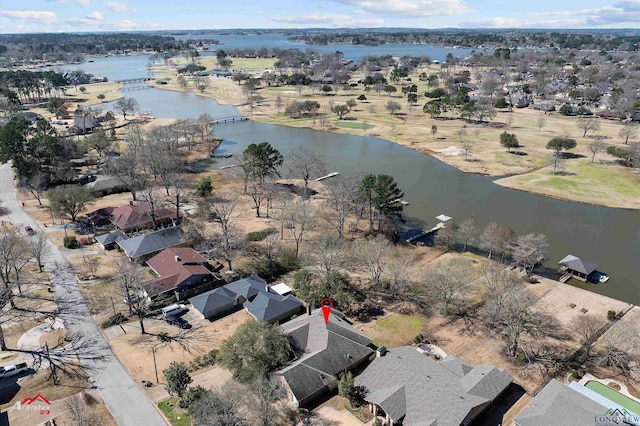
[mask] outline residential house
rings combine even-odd
[[[109,250],[113,249],[118,242],[128,239],[126,235],[119,230],[116,231],[96,236],[95,239],[104,250]]]
[[[115,242],[125,253],[131,260],[136,260],[144,256],[152,255],[166,248],[181,245],[186,245],[184,238],[184,234],[182,230],[179,226],[175,226],[159,230],[143,235]]]
[[[512,377],[506,370],[486,365],[471,366],[453,355],[446,356],[443,360],[438,362],[420,353],[409,345],[384,351],[379,349],[376,359],[356,378],[355,384],[364,388],[365,394],[364,399],[370,404],[370,408],[374,415],[384,416],[387,425],[401,424],[407,426],[418,425],[458,426],[470,424],[472,420],[485,410],[512,383]]]
[[[113,176],[105,175],[98,175],[95,179],[85,185],[94,193],[99,196],[125,192],[129,190],[129,185],[124,184],[122,179]],[[110,215],[106,218],[108,223],[110,223]],[[113,211],[114,207],[111,207],[109,214]]]
[[[517,92],[510,95],[510,101],[511,105],[517,108],[525,108],[529,106],[533,101],[533,95],[522,92]]]
[[[288,336],[292,348],[295,354],[295,360],[285,367],[274,373],[274,377],[279,378],[287,390],[289,396],[294,403],[299,406],[304,406],[322,394],[337,387],[338,375],[351,370],[366,362],[373,353],[374,349],[371,339],[353,327],[347,322],[339,311],[332,309],[327,325],[319,308],[310,315],[303,315],[281,325],[282,329]]]
[[[282,296],[271,289],[266,282],[256,275],[251,276],[231,283],[224,286],[188,299],[194,308],[202,314],[204,318],[212,319],[221,317],[243,307],[256,319],[272,323],[280,322],[305,311],[302,303],[292,295]]]
[[[177,213],[176,208],[156,208],[151,214],[151,209],[148,203],[136,204],[131,203],[114,209],[113,209],[110,216],[110,219],[113,225],[125,232],[130,232],[154,227],[154,219],[155,221],[155,227],[170,225],[182,217],[182,213]]]
[[[552,379],[516,417],[513,421],[516,426],[538,426],[561,425],[591,425],[598,424],[595,420],[597,416],[603,416],[613,405],[604,405],[590,398],[572,387],[566,386],[556,379]]]
[[[25,118],[28,122],[34,123],[40,120],[42,120],[45,118],[41,115],[30,111],[24,111],[26,112],[22,112],[16,113],[13,117],[13,119],[17,120],[21,118]]]
[[[98,122],[102,123],[110,121],[114,121],[116,119],[114,114],[111,110],[108,110],[104,111],[98,111],[95,116]]]
[[[100,125],[97,119],[94,115],[90,114],[79,114],[73,116],[73,124],[71,128],[72,132],[83,134],[89,132],[93,130]]]
[[[163,250],[146,262],[158,278],[147,282],[143,286],[148,295],[152,298],[175,294],[179,301],[223,285],[225,281],[216,273],[222,268],[221,264],[214,266],[206,259],[190,247],[171,247]]]

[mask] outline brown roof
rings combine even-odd
[[[150,208],[148,204],[145,203],[140,205],[134,205],[128,204],[114,209],[111,213],[111,220],[114,225],[121,229],[126,230],[138,228],[144,228],[150,226],[152,222],[150,214]],[[155,216],[156,222],[159,222],[171,220],[176,217],[176,208],[160,208],[155,210]]]
[[[204,265],[209,265],[208,260],[189,247],[171,247],[165,249],[147,261],[147,265],[153,269],[160,277],[145,284],[145,288],[149,287],[155,295],[173,289],[194,275],[211,275],[213,272]]]

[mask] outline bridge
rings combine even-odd
[[[124,87],[120,90],[123,92],[128,91],[139,90],[150,89],[151,87],[147,85],[142,85],[138,86],[130,86]]]
[[[241,116],[233,116],[231,117],[225,117],[216,119],[210,122],[210,125],[220,124],[239,121],[249,121],[250,119],[249,117]]]
[[[144,82],[150,78],[147,77],[141,77],[139,78],[135,78],[118,80],[114,81],[117,83],[124,84],[140,82]]]

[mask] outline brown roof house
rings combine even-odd
[[[211,265],[208,260],[189,247],[171,247],[163,250],[145,263],[159,276],[155,279],[147,282],[142,286],[152,298],[161,297],[174,292],[179,300],[183,300],[224,284],[224,280],[216,273],[220,270]]]
[[[178,213],[175,208],[157,208],[152,211],[148,203],[136,204],[131,203],[114,209],[110,212],[110,219],[114,226],[125,232],[129,232],[144,229],[170,225],[175,221],[182,217],[182,212]]]
[[[288,336],[296,357],[294,361],[274,374],[285,386],[290,397],[295,404],[299,406],[307,405],[311,401],[324,393],[337,387],[339,374],[353,369],[367,361],[374,351],[374,347],[371,340],[348,323],[340,312],[333,308],[327,325],[319,308],[310,315],[303,315],[281,325],[281,327]]]
[[[388,350],[382,347],[378,349],[376,359],[355,379],[355,384],[364,388],[365,399],[374,415],[383,416],[387,425],[454,426],[467,425],[490,405],[512,383],[512,377],[507,371],[493,366],[483,365],[472,366],[450,354],[438,363],[408,345]]]

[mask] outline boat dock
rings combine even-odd
[[[435,218],[441,221],[436,225],[430,229],[424,231],[419,234],[406,239],[406,243],[411,243],[420,239],[428,235],[446,227],[446,222],[452,219],[451,217],[441,214]]]
[[[329,174],[316,179],[314,180],[317,182],[319,182],[326,179],[339,175],[339,172],[333,172]]]
[[[250,119],[249,117],[241,116],[234,116],[232,117],[225,117],[216,119],[211,121],[210,124],[211,125],[221,124],[234,122],[239,121],[249,121]]]

